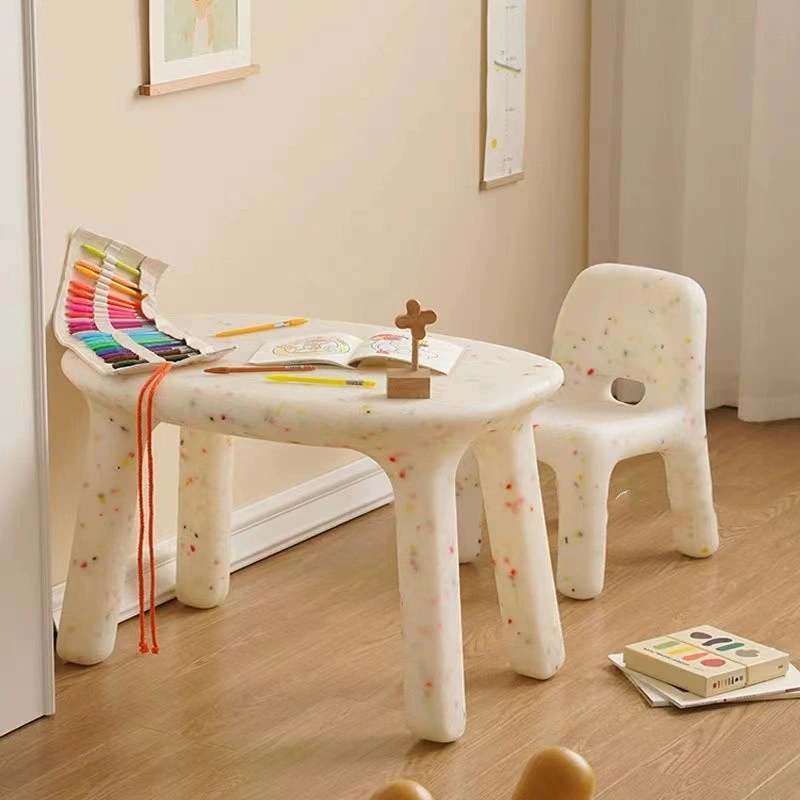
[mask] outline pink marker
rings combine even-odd
[[[74,287],[70,286],[68,290],[69,298],[73,301],[85,304],[94,304],[95,294],[79,287]],[[140,304],[134,301],[128,302],[122,299],[110,296],[106,296],[101,299],[103,305],[118,307],[135,310],[140,310]]]
[[[144,319],[143,315],[130,310],[112,309],[103,309],[102,311],[95,313],[94,309],[90,307],[71,304],[67,304],[67,314],[73,315],[80,314],[93,317],[98,316],[107,317],[105,316]]]
[[[94,320],[83,318],[78,318],[69,320],[68,324],[69,330],[78,329],[97,330],[98,326]],[[112,327],[120,329],[127,328],[137,328],[142,327],[141,322],[137,320],[127,320],[123,321],[116,321],[112,322]]]
[[[133,309],[124,309],[113,307],[108,307],[98,312],[104,316],[108,315],[112,317],[116,316],[130,318],[145,319],[145,317],[137,312]],[[70,312],[86,315],[94,316],[96,312],[93,306],[69,301],[66,305],[68,316]]]
[[[94,309],[92,305],[87,303],[78,302],[77,299],[73,301],[68,301],[66,304],[67,309],[74,310],[86,311],[92,313]]]
[[[112,326],[119,329],[138,328],[142,328],[142,320],[112,320]]]
[[[135,316],[114,316],[116,315],[97,317],[97,318],[80,311],[69,311],[64,314],[68,320],[95,322],[99,319],[115,322],[133,323],[142,324],[146,322],[143,318]]]

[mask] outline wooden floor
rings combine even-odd
[[[557,743],[580,751],[595,766],[602,800],[721,797],[731,800],[780,800],[800,797],[800,701],[767,702],[686,712],[650,708],[605,658],[628,642],[706,621],[800,654],[800,421],[747,426],[728,409],[710,415],[710,441],[722,542],[718,555],[700,562],[680,557],[672,550],[661,462],[653,456],[626,462],[615,472],[610,500],[610,545],[606,589],[594,602],[560,600],[567,650],[565,668],[548,682],[516,677],[506,665],[490,564],[462,567],[468,726],[462,741],[446,746],[419,743],[405,730],[401,707],[401,651],[391,509],[383,509],[236,574],[227,604],[201,613],[172,603],[160,609],[161,656],[138,656],[136,621],[121,625],[116,652],[108,662],[92,668],[57,666],[57,714],[0,740],[0,800],[187,798],[326,800],[365,799],[381,784],[402,774],[426,784],[438,800],[508,800],[524,761],[539,748]],[[547,515],[552,545],[557,512],[550,480],[546,482]]]

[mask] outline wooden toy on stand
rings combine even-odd
[[[418,301],[412,299],[407,301],[406,308],[406,314],[397,316],[394,322],[398,328],[411,330],[412,361],[410,368],[396,369],[387,369],[387,397],[391,399],[430,399],[430,370],[419,368],[419,342],[425,338],[427,326],[436,322],[437,316],[433,310],[422,310]]]
[[[592,800],[595,788],[595,776],[593,770],[583,757],[573,751],[560,747],[551,747],[542,751],[530,759],[516,787],[511,800]],[[403,780],[390,784],[372,796],[372,800],[434,800],[431,794],[423,787],[411,781]]]

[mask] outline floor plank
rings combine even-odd
[[[136,621],[121,625],[116,651],[107,663],[90,668],[57,665],[57,715],[0,739],[0,788],[0,800],[131,799],[147,794],[165,800],[184,797],[319,800],[367,798],[380,784],[404,774],[426,784],[439,800],[508,800],[526,758],[541,747],[559,743],[582,752],[596,768],[600,800],[642,800],[722,795],[731,800],[794,798],[800,775],[795,741],[800,725],[800,702],[781,701],[684,712],[649,708],[606,659],[628,642],[706,621],[798,653],[800,649],[800,607],[796,604],[800,518],[800,421],[750,425],[739,422],[731,409],[710,414],[710,443],[722,545],[715,557],[694,562],[673,551],[662,464],[656,456],[623,462],[614,473],[609,503],[609,556],[606,589],[594,602],[559,600],[568,654],[564,669],[550,681],[537,682],[514,675],[507,664],[489,561],[461,568],[468,725],[464,739],[447,746],[418,743],[405,728],[402,711],[401,645],[391,509],[381,510],[235,574],[230,599],[220,608],[201,613],[172,603],[158,609],[162,652],[157,658],[138,655]],[[551,549],[555,543],[557,511],[551,478],[543,471]]]

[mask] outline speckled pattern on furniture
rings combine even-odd
[[[466,724],[458,566],[459,540],[457,529],[456,472],[463,454],[471,447],[479,464],[505,638],[512,666],[518,673],[541,679],[552,677],[564,662],[564,649],[544,520],[531,421],[533,409],[559,389],[563,370],[551,360],[521,351],[474,341],[458,340],[466,349],[451,375],[434,377],[429,400],[388,400],[385,395],[385,371],[364,370],[378,381],[378,389],[269,384],[261,374],[209,375],[200,367],[173,369],[159,389],[154,404],[154,420],[181,426],[177,597],[191,606],[210,607],[223,601],[229,589],[228,541],[231,510],[231,436],[240,436],[306,445],[354,449],[372,458],[387,472],[394,488],[399,573],[405,652],[405,704],[409,728],[421,738],[445,742],[461,737]],[[58,652],[64,660],[85,664],[99,663],[113,651],[124,568],[133,549],[136,505],[135,411],[137,394],[145,376],[102,377],[69,351],[62,358],[63,373],[86,396],[91,412],[88,470],[83,480],[58,640]],[[218,330],[263,320],[230,315],[180,320],[183,328],[206,337]],[[232,338],[239,348],[219,363],[243,364],[270,333]],[[309,324],[304,332],[345,331],[364,338],[377,332],[372,326],[320,321]],[[460,501],[479,508],[465,487],[479,485],[471,455],[460,472]],[[471,512],[464,521],[475,537],[477,513]],[[321,369],[319,375],[341,375],[341,370]],[[470,548],[463,560],[475,557]]]

